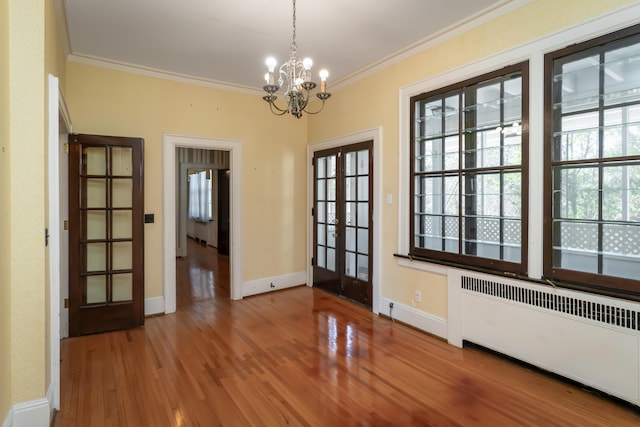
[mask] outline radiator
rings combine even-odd
[[[602,391],[636,405],[640,405],[640,304],[628,301],[488,275],[449,269],[449,311],[448,340],[455,345],[462,346],[463,341],[468,341],[512,357]]]

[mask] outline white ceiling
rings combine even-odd
[[[265,61],[268,56],[276,57],[279,64],[288,58],[292,35],[292,0],[64,0],[71,52],[74,56],[104,60],[227,84],[259,89],[264,84],[263,77],[266,71]],[[322,68],[330,70],[329,84],[339,81],[406,48],[482,13],[509,2],[505,0],[296,0],[298,57],[310,56],[314,61],[314,75]]]

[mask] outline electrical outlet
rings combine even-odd
[[[421,291],[416,289],[414,297],[415,302],[421,302]]]

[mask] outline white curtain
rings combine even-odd
[[[204,221],[208,221],[212,220],[212,178],[211,180],[212,170],[205,170],[195,173],[189,175],[189,218]]]

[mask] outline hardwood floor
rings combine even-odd
[[[131,330],[67,339],[62,343],[62,410],[56,415],[55,426],[444,426],[639,426],[640,415],[630,408],[476,349],[458,349],[430,336],[372,313],[347,301],[304,286],[234,301],[228,299],[228,275],[207,271],[214,262],[224,266],[226,261],[212,250],[195,246],[190,259],[178,261],[178,310],[175,314],[148,318],[144,327]]]

